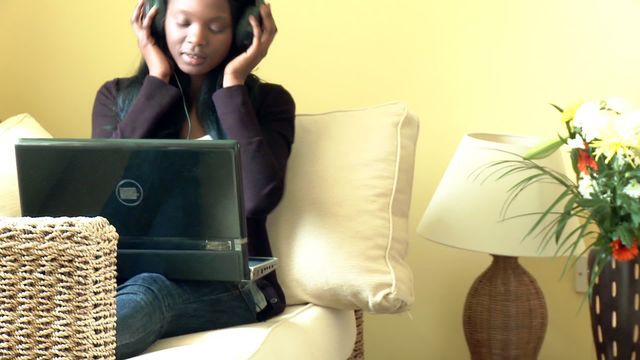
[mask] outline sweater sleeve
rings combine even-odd
[[[165,123],[172,120],[167,115],[180,99],[180,95],[178,89],[152,76],[147,76],[144,81],[135,100],[124,119],[120,122],[117,112],[117,93],[124,79],[115,79],[104,84],[99,90],[95,99],[92,115],[92,138],[145,138],[150,137],[154,130],[164,128],[171,125]]]
[[[290,153],[294,135],[295,103],[290,94],[280,85],[263,84],[260,90],[261,100],[254,111],[246,86],[234,86],[220,89],[214,93],[213,100],[223,129],[229,138],[237,140],[240,146],[245,198],[245,209],[247,217],[266,217],[279,202],[283,194],[286,165]]]

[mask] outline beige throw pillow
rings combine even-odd
[[[50,134],[40,126],[36,120],[27,113],[14,116],[0,123],[0,216],[20,216],[20,209],[14,146],[19,138],[51,138]]]
[[[295,141],[288,168],[284,198],[269,219],[268,226],[274,254],[280,258],[278,275],[290,305],[309,302],[330,307],[348,309],[359,308],[376,313],[391,313],[406,310],[414,300],[412,272],[405,260],[408,246],[408,218],[413,178],[415,146],[418,134],[418,119],[407,111],[406,105],[398,102],[365,109],[297,116]]]

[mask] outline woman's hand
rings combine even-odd
[[[149,71],[149,75],[156,77],[168,83],[172,72],[171,66],[167,58],[158,45],[156,41],[151,34],[151,28],[154,19],[157,13],[157,7],[154,6],[145,17],[144,10],[145,0],[139,0],[131,19],[132,26],[135,34],[138,40],[138,45]]]
[[[262,21],[262,28],[255,17],[251,16],[249,20],[251,24],[253,32],[253,39],[249,48],[244,52],[228,63],[224,70],[223,87],[243,84],[250,73],[261,61],[267,54],[269,48],[274,39],[277,32],[277,28],[271,10],[270,4],[263,4],[259,10]]]

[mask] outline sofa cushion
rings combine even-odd
[[[356,325],[353,311],[330,309],[310,304],[297,306],[288,306],[283,314],[264,322],[211,331],[202,332],[159,340],[142,355],[132,359],[141,360],[152,359],[156,360],[165,359],[219,359],[236,360],[307,359],[347,359],[352,352],[356,338]]]
[[[365,109],[302,115],[296,117],[296,137],[288,167],[284,198],[269,219],[268,226],[273,253],[280,258],[278,274],[289,304],[313,303],[325,306],[347,309],[360,308],[369,312],[387,313],[404,311],[414,301],[412,272],[405,261],[408,244],[408,217],[413,177],[415,145],[418,133],[418,119],[408,112],[405,103],[392,103]]]
[[[50,134],[40,126],[36,120],[27,113],[14,116],[0,123],[0,216],[18,216],[21,214],[20,209],[14,146],[19,138],[51,138]]]

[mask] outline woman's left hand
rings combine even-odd
[[[225,68],[223,80],[223,87],[243,84],[250,73],[261,61],[267,54],[269,48],[274,39],[277,32],[277,28],[271,10],[270,4],[263,4],[259,10],[262,21],[262,28],[255,17],[251,16],[249,20],[251,24],[253,32],[253,39],[251,44],[248,49],[229,62]]]

